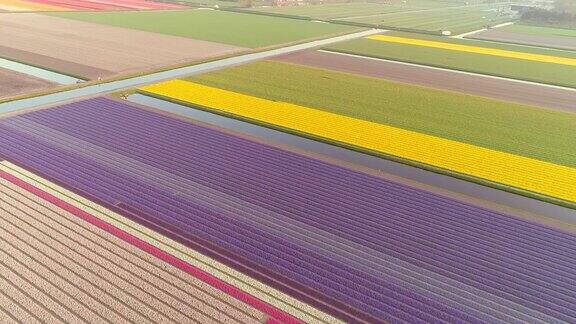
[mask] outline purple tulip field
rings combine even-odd
[[[269,286],[345,322],[437,323],[446,322],[524,323],[545,323],[576,322],[576,236],[521,219],[291,152],[106,98],[97,98],[0,119],[0,159],[14,163],[181,243]]]

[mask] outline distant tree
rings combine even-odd
[[[576,1],[574,0],[556,0],[555,4],[555,8],[558,12],[571,15],[576,17]]]

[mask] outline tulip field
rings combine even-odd
[[[219,277],[217,287],[247,303],[244,322],[268,318],[268,322],[433,322],[437,321],[506,323],[538,320],[544,322],[576,320],[575,302],[576,272],[570,261],[576,257],[576,236],[561,231],[409,186],[319,160],[111,99],[95,98],[0,119],[0,156],[7,161],[0,164],[0,176],[11,191],[17,186],[77,213],[120,236],[135,235],[143,239],[130,241],[212,283]],[[183,316],[167,305],[167,316]],[[221,96],[223,101],[238,100],[237,96]],[[240,305],[228,299],[227,305]]]
[[[507,189],[571,204],[576,203],[576,168],[572,168],[502,152],[492,150],[379,124],[321,111],[316,109],[254,97],[189,82],[176,80],[148,86],[141,88],[143,92],[200,107],[222,114],[228,115],[303,135],[381,155],[398,158],[405,162],[456,174],[474,180],[478,179],[492,185],[496,184]]]
[[[0,0],[0,9],[11,11],[83,11],[88,10],[92,11],[115,10],[147,10],[170,9],[175,9],[184,8],[183,6],[175,4],[143,0],[118,0],[114,1],[98,0]]]
[[[230,295],[231,290],[218,289],[222,283],[215,279],[206,280],[207,273],[184,262],[178,263],[175,258],[163,250],[144,243],[127,232],[109,225],[96,210],[105,210],[92,202],[90,207],[77,202],[73,194],[60,193],[64,190],[53,184],[47,187],[44,180],[11,163],[5,161],[0,164],[0,230],[2,237],[2,261],[8,266],[2,266],[2,291],[8,299],[17,300],[26,297],[26,302],[21,304],[23,310],[12,315],[15,320],[21,322],[34,321],[34,317],[41,317],[47,321],[56,322],[69,321],[108,322],[147,321],[149,317],[158,321],[169,322],[173,321],[186,322],[191,320],[212,323],[231,321],[247,323],[261,323],[269,317],[252,296],[237,291],[244,299],[243,303]],[[0,307],[4,309],[14,309],[16,305],[0,298]],[[10,286],[6,278],[13,280],[19,277],[19,287]],[[44,305],[58,312],[44,312]],[[121,298],[123,303],[113,302]],[[204,300],[195,300],[198,295]]]
[[[454,323],[520,324],[576,323],[576,52],[570,50],[571,31],[520,25],[519,4],[497,0],[297,0],[0,0],[0,55],[0,324],[24,323],[251,324],[405,324]]]
[[[576,54],[572,51],[567,51],[511,44],[488,42],[469,39],[457,39],[435,36],[406,33],[387,33],[355,40],[330,46],[327,50],[364,56],[431,66],[502,77],[556,85],[576,88],[575,67]]]
[[[576,66],[576,58],[563,57],[537,54],[511,51],[494,48],[490,48],[458,44],[416,39],[406,38],[394,36],[380,35],[367,36],[367,39],[385,42],[427,47],[442,49],[453,51],[462,52],[473,53],[500,57],[504,57],[537,62],[572,66]]]
[[[62,12],[50,14],[57,17],[110,26],[194,39],[215,42],[244,47],[257,48],[324,37],[333,34],[347,33],[360,29],[357,27],[342,25],[320,23],[308,21],[215,10],[172,10],[158,11],[125,11],[103,12]]]

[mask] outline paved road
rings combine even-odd
[[[337,42],[349,40],[383,32],[382,30],[376,29],[364,31],[331,38],[260,52],[242,55],[191,66],[170,70],[108,83],[100,84],[32,98],[24,99],[0,104],[0,114],[12,112],[47,105],[55,104],[59,102],[88,97],[157,82],[193,74],[200,73],[257,60],[308,49],[332,44]]]
[[[332,52],[322,51],[306,51],[277,57],[278,60],[358,74],[390,80],[465,93],[502,100],[572,112],[576,112],[576,89],[566,88],[522,81],[495,77],[418,65]]]

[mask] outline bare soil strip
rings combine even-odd
[[[435,88],[459,92],[502,100],[568,111],[576,113],[576,92],[567,90],[517,82],[451,72],[378,60],[340,55],[333,53],[310,51],[291,54],[276,58],[282,61],[374,77]]]
[[[95,24],[36,14],[21,14],[1,14],[0,19],[0,39],[10,39],[0,49],[0,56],[34,65],[46,67],[66,73],[92,78],[114,74],[130,73],[167,65],[199,60],[240,51],[244,48],[210,42]]]
[[[75,63],[63,60],[56,57],[52,57],[9,47],[0,45],[0,57],[17,60],[17,61],[41,67],[58,72],[64,72],[71,75],[89,79],[95,79],[101,76],[109,76],[114,74],[115,72]]]
[[[576,50],[576,37],[552,36],[546,36],[523,34],[501,30],[487,30],[487,31],[477,34],[469,38],[501,42],[515,43],[520,44],[555,48],[571,50]]]
[[[2,69],[0,67],[0,97],[5,97],[17,95],[49,88],[57,86],[56,84],[46,81],[8,70]]]

